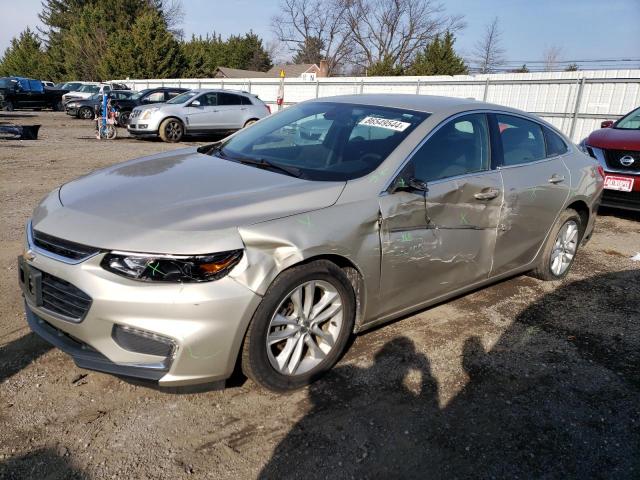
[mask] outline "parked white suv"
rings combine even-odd
[[[108,93],[112,90],[128,90],[128,86],[121,84],[113,84],[93,82],[82,82],[84,84],[75,91],[71,91],[62,96],[63,105],[72,100],[78,100],[87,99],[96,94]]]
[[[255,95],[244,91],[228,90],[196,89],[184,93],[163,104],[135,107],[131,113],[127,127],[130,134],[136,136],[160,136],[165,142],[178,142],[186,135],[209,134],[215,132],[235,131],[252,124],[270,114],[270,108]]]

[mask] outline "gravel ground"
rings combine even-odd
[[[0,478],[64,479],[267,478],[640,478],[640,263],[630,260],[640,249],[640,216],[616,211],[601,212],[592,241],[579,252],[572,272],[565,281],[544,283],[522,275],[360,335],[333,372],[310,387],[286,396],[264,391],[238,376],[223,389],[216,387],[165,390],[112,376],[78,369],[68,357],[28,332],[17,282],[16,257],[21,251],[22,226],[39,199],[59,184],[100,167],[139,156],[179,147],[155,141],[136,141],[120,130],[121,137],[112,142],[95,140],[91,122],[72,119],[61,113],[0,113],[0,121],[43,124],[39,141],[0,141],[2,221],[0,232],[0,286]]]

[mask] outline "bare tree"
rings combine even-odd
[[[487,25],[483,36],[476,44],[473,51],[473,60],[480,73],[490,73],[495,72],[498,67],[504,65],[505,61],[504,55],[505,51],[501,45],[501,41],[502,33],[499,28],[499,19],[496,17]]]
[[[558,64],[562,51],[561,47],[554,45],[546,47],[543,53],[544,71],[553,71],[558,69]]]
[[[172,33],[175,38],[179,40],[183,40],[184,34],[184,30],[181,28],[184,20],[185,14],[184,8],[181,0],[160,0],[159,5],[159,10],[161,11],[167,25],[168,30]]]
[[[364,68],[385,62],[397,68],[405,68],[409,66],[416,53],[424,49],[438,35],[442,35],[446,31],[455,32],[465,26],[461,16],[445,14],[443,5],[429,0],[345,0],[347,17],[353,40],[356,46],[356,50],[353,62],[357,67]]]
[[[272,29],[278,40],[287,45],[291,53],[298,52],[311,42],[318,42],[323,46],[322,55],[327,61],[329,74],[337,72],[344,64],[352,52],[351,33],[347,20],[346,11],[349,0],[282,0],[280,6],[280,14],[272,18]]]

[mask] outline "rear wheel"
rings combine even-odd
[[[88,107],[83,107],[78,110],[77,116],[78,114],[78,118],[87,119],[91,119],[94,117],[94,113],[92,109]]]
[[[14,106],[12,102],[13,101],[5,101],[4,106],[4,110],[7,111],[14,111]]]
[[[250,119],[245,123],[243,128],[249,127],[250,126],[257,122],[257,119]]]
[[[184,134],[184,127],[181,121],[175,118],[171,118],[164,120],[160,125],[159,134],[162,140],[166,142],[173,143],[179,142],[182,138]]]
[[[574,209],[567,209],[560,215],[549,236],[543,250],[541,259],[537,268],[531,272],[533,276],[542,280],[559,280],[565,277],[568,273],[573,263],[581,240],[583,229],[581,217]]]
[[[320,260],[285,271],[279,275],[267,291],[255,313],[246,335],[242,352],[242,371],[257,383],[269,389],[282,392],[299,388],[310,383],[323,373],[332,368],[343,352],[353,328],[355,313],[355,298],[352,286],[341,268],[329,261]]]
[[[62,101],[60,100],[55,103],[54,103],[52,107],[53,111],[62,111],[64,110],[64,106]]]

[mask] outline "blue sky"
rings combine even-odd
[[[467,26],[458,36],[456,47],[464,56],[471,53],[474,44],[481,37],[484,27],[494,16],[498,16],[503,34],[503,46],[508,60],[541,60],[546,47],[553,45],[561,47],[561,59],[568,60],[615,58],[640,58],[640,0],[449,0],[445,2],[447,13],[464,14]],[[273,37],[270,28],[271,19],[278,10],[279,0],[183,0],[185,15],[183,27],[187,36],[216,31],[225,36],[235,33],[242,33],[251,29],[268,41]],[[27,26],[35,27],[38,23],[37,14],[40,9],[40,0],[19,0],[20,8],[4,8],[0,23],[0,53],[8,46],[11,38]],[[15,6],[15,0],[0,0],[0,2],[10,2]],[[640,62],[634,62],[629,68],[640,66]]]

